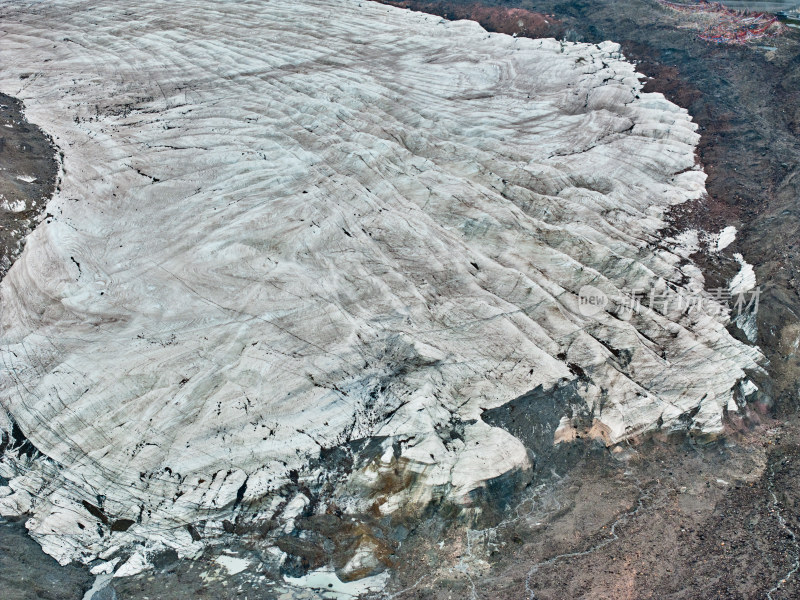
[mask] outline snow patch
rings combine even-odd
[[[729,284],[729,288],[732,295],[736,295],[743,294],[754,289],[756,285],[756,276],[752,265],[746,262],[741,254],[735,252],[734,257],[741,267],[739,271],[732,279]]]
[[[118,578],[132,576],[138,574],[151,568],[153,566],[143,553],[139,552],[135,552],[113,575],[113,577]]]
[[[332,569],[319,569],[297,579],[285,575],[284,580],[289,584],[294,586],[313,590],[320,594],[322,598],[333,600],[348,600],[356,598],[363,594],[382,590],[385,586],[389,577],[389,573],[385,572],[369,577],[349,582],[342,582]]]
[[[113,573],[115,566],[119,562],[120,558],[116,558],[110,561],[106,561],[94,566],[90,569],[90,573],[97,576],[100,575],[107,575]]]
[[[227,555],[221,555],[215,559],[216,562],[227,570],[228,574],[232,576],[245,571],[252,561],[243,558]]]
[[[4,210],[8,212],[17,213],[25,211],[27,206],[24,200],[17,200],[9,202],[7,199],[3,199],[0,203],[0,209]]]
[[[105,588],[112,579],[112,575],[104,573],[102,574],[98,574],[90,589],[86,591],[82,599],[83,600],[92,600],[95,594]]]
[[[715,244],[713,250],[719,252],[723,250],[736,240],[737,228],[733,226],[727,226],[715,236]]]
[[[699,234],[698,230],[691,229],[682,232],[673,238],[666,241],[673,243],[672,251],[677,255],[685,259],[699,250],[700,246]]]

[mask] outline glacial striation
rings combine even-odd
[[[490,480],[530,473],[537,452],[485,414],[531,392],[567,398],[553,442],[589,436],[611,445],[658,428],[685,428],[711,434],[721,432],[725,412],[742,409],[762,355],[728,335],[729,312],[704,291],[701,272],[658,237],[666,208],[703,195],[705,175],[695,162],[696,128],[686,111],[642,88],[638,75],[613,42],[591,45],[489,34],[479,26],[358,0],[185,1],[180,3],[56,0],[46,3],[0,2],[1,91],[25,100],[27,117],[52,135],[63,154],[61,185],[0,288],[0,514],[29,513],[28,530],[60,562],[116,559],[99,568],[129,573],[145,567],[150,549],[169,547],[188,557],[249,519],[291,534],[304,518],[336,503],[340,510],[388,515],[415,510],[436,499],[469,509]],[[351,576],[374,571],[374,549],[366,539],[346,564]],[[340,458],[355,448],[372,448],[360,462]],[[586,311],[584,289],[604,299]]]

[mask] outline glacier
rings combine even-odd
[[[377,444],[373,458],[344,474],[327,494],[352,513],[373,508],[385,515],[414,510],[442,497],[467,511],[486,482],[513,473],[529,473],[535,456],[512,434],[481,416],[532,390],[574,385],[588,419],[578,422],[566,406],[554,442],[585,435],[610,446],[660,428],[685,427],[709,435],[719,433],[762,354],[728,335],[728,311],[709,300],[693,309],[624,306],[632,289],[683,299],[705,295],[701,271],[660,239],[667,208],[704,195],[705,176],[694,155],[699,136],[689,114],[656,93],[643,93],[639,76],[614,42],[592,45],[490,34],[479,26],[358,0],[314,0],[142,2],[124,6],[110,0],[55,0],[45,3],[2,2],[0,90],[25,101],[27,118],[51,134],[63,153],[58,190],[0,288],[0,514],[29,514],[29,533],[59,562],[106,560],[127,548],[140,563],[148,549],[168,547],[193,557],[210,541],[226,536],[225,519],[271,520],[290,533],[303,511],[325,510],[325,503],[305,492],[286,497],[287,486],[300,481],[313,490],[330,452],[359,440]],[[588,317],[581,312],[579,293],[587,285],[611,299],[603,310]],[[413,474],[386,488],[385,474]]]

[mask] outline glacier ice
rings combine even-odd
[[[178,3],[55,0],[41,5],[2,1],[0,90],[25,100],[28,118],[51,134],[64,154],[60,187],[18,261],[0,285],[0,428],[4,433],[0,513],[30,512],[28,528],[45,550],[62,562],[109,557],[122,547],[152,548],[170,546],[191,557],[245,504],[290,529],[311,503],[302,493],[285,503],[278,494],[292,480],[316,477],[322,454],[355,440],[383,440],[375,461],[351,474],[344,489],[368,488],[399,463],[415,476],[408,487],[386,493],[379,506],[386,515],[443,495],[464,506],[487,480],[530,468],[530,454],[518,438],[481,420],[481,415],[539,386],[545,390],[574,380],[592,420],[587,433],[611,444],[695,414],[691,427],[717,433],[734,389],[761,356],[727,334],[725,312],[639,309],[626,313],[615,299],[634,289],[678,296],[703,292],[700,271],[660,243],[665,208],[703,195],[705,175],[695,162],[696,128],[687,112],[656,94],[642,92],[639,77],[612,42],[594,45],[491,35],[478,26],[356,0],[279,0],[229,3],[195,0]],[[578,309],[578,291],[590,284],[613,299],[602,312],[587,319]],[[203,540],[186,524],[205,521]]]

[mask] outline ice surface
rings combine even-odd
[[[720,251],[724,249],[728,246],[735,241],[737,231],[736,227],[732,226],[728,226],[721,230],[716,239],[716,251]]]
[[[226,555],[221,555],[215,559],[218,564],[225,568],[229,575],[235,575],[244,571],[250,566],[250,561],[246,559],[238,557]]]
[[[352,480],[375,483],[385,460],[416,472],[414,487],[385,500],[383,513],[428,500],[434,488],[465,505],[487,479],[531,467],[526,449],[512,434],[482,422],[481,414],[535,388],[574,379],[594,423],[590,433],[611,444],[700,408],[690,427],[717,432],[732,389],[761,355],[731,338],[716,312],[641,309],[631,316],[614,301],[590,319],[578,310],[578,290],[589,284],[614,298],[634,289],[686,295],[685,282],[701,285],[699,271],[660,245],[658,233],[666,207],[703,195],[705,174],[693,163],[698,134],[688,114],[658,94],[642,93],[638,76],[613,43],[588,45],[490,35],[473,22],[456,22],[357,0],[188,1],[179,3],[56,0],[34,5],[2,1],[0,90],[25,99],[27,117],[53,135],[64,155],[61,187],[0,289],[0,429],[11,433],[14,423],[40,453],[26,454],[13,444],[0,461],[0,471],[15,492],[0,499],[0,513],[31,512],[30,532],[58,561],[83,560],[157,542],[194,556],[243,505],[281,508],[277,492],[327,449],[379,434],[400,449]],[[207,525],[201,542],[185,526],[202,520]],[[122,569],[144,568],[145,554],[136,554]],[[134,524],[108,534],[113,522],[123,519]],[[294,519],[274,517],[291,529]]]
[[[756,276],[752,265],[746,262],[740,253],[735,253],[734,257],[740,265],[740,270],[732,279],[729,284],[729,288],[732,295],[736,295],[743,294],[750,291],[756,287]]]

